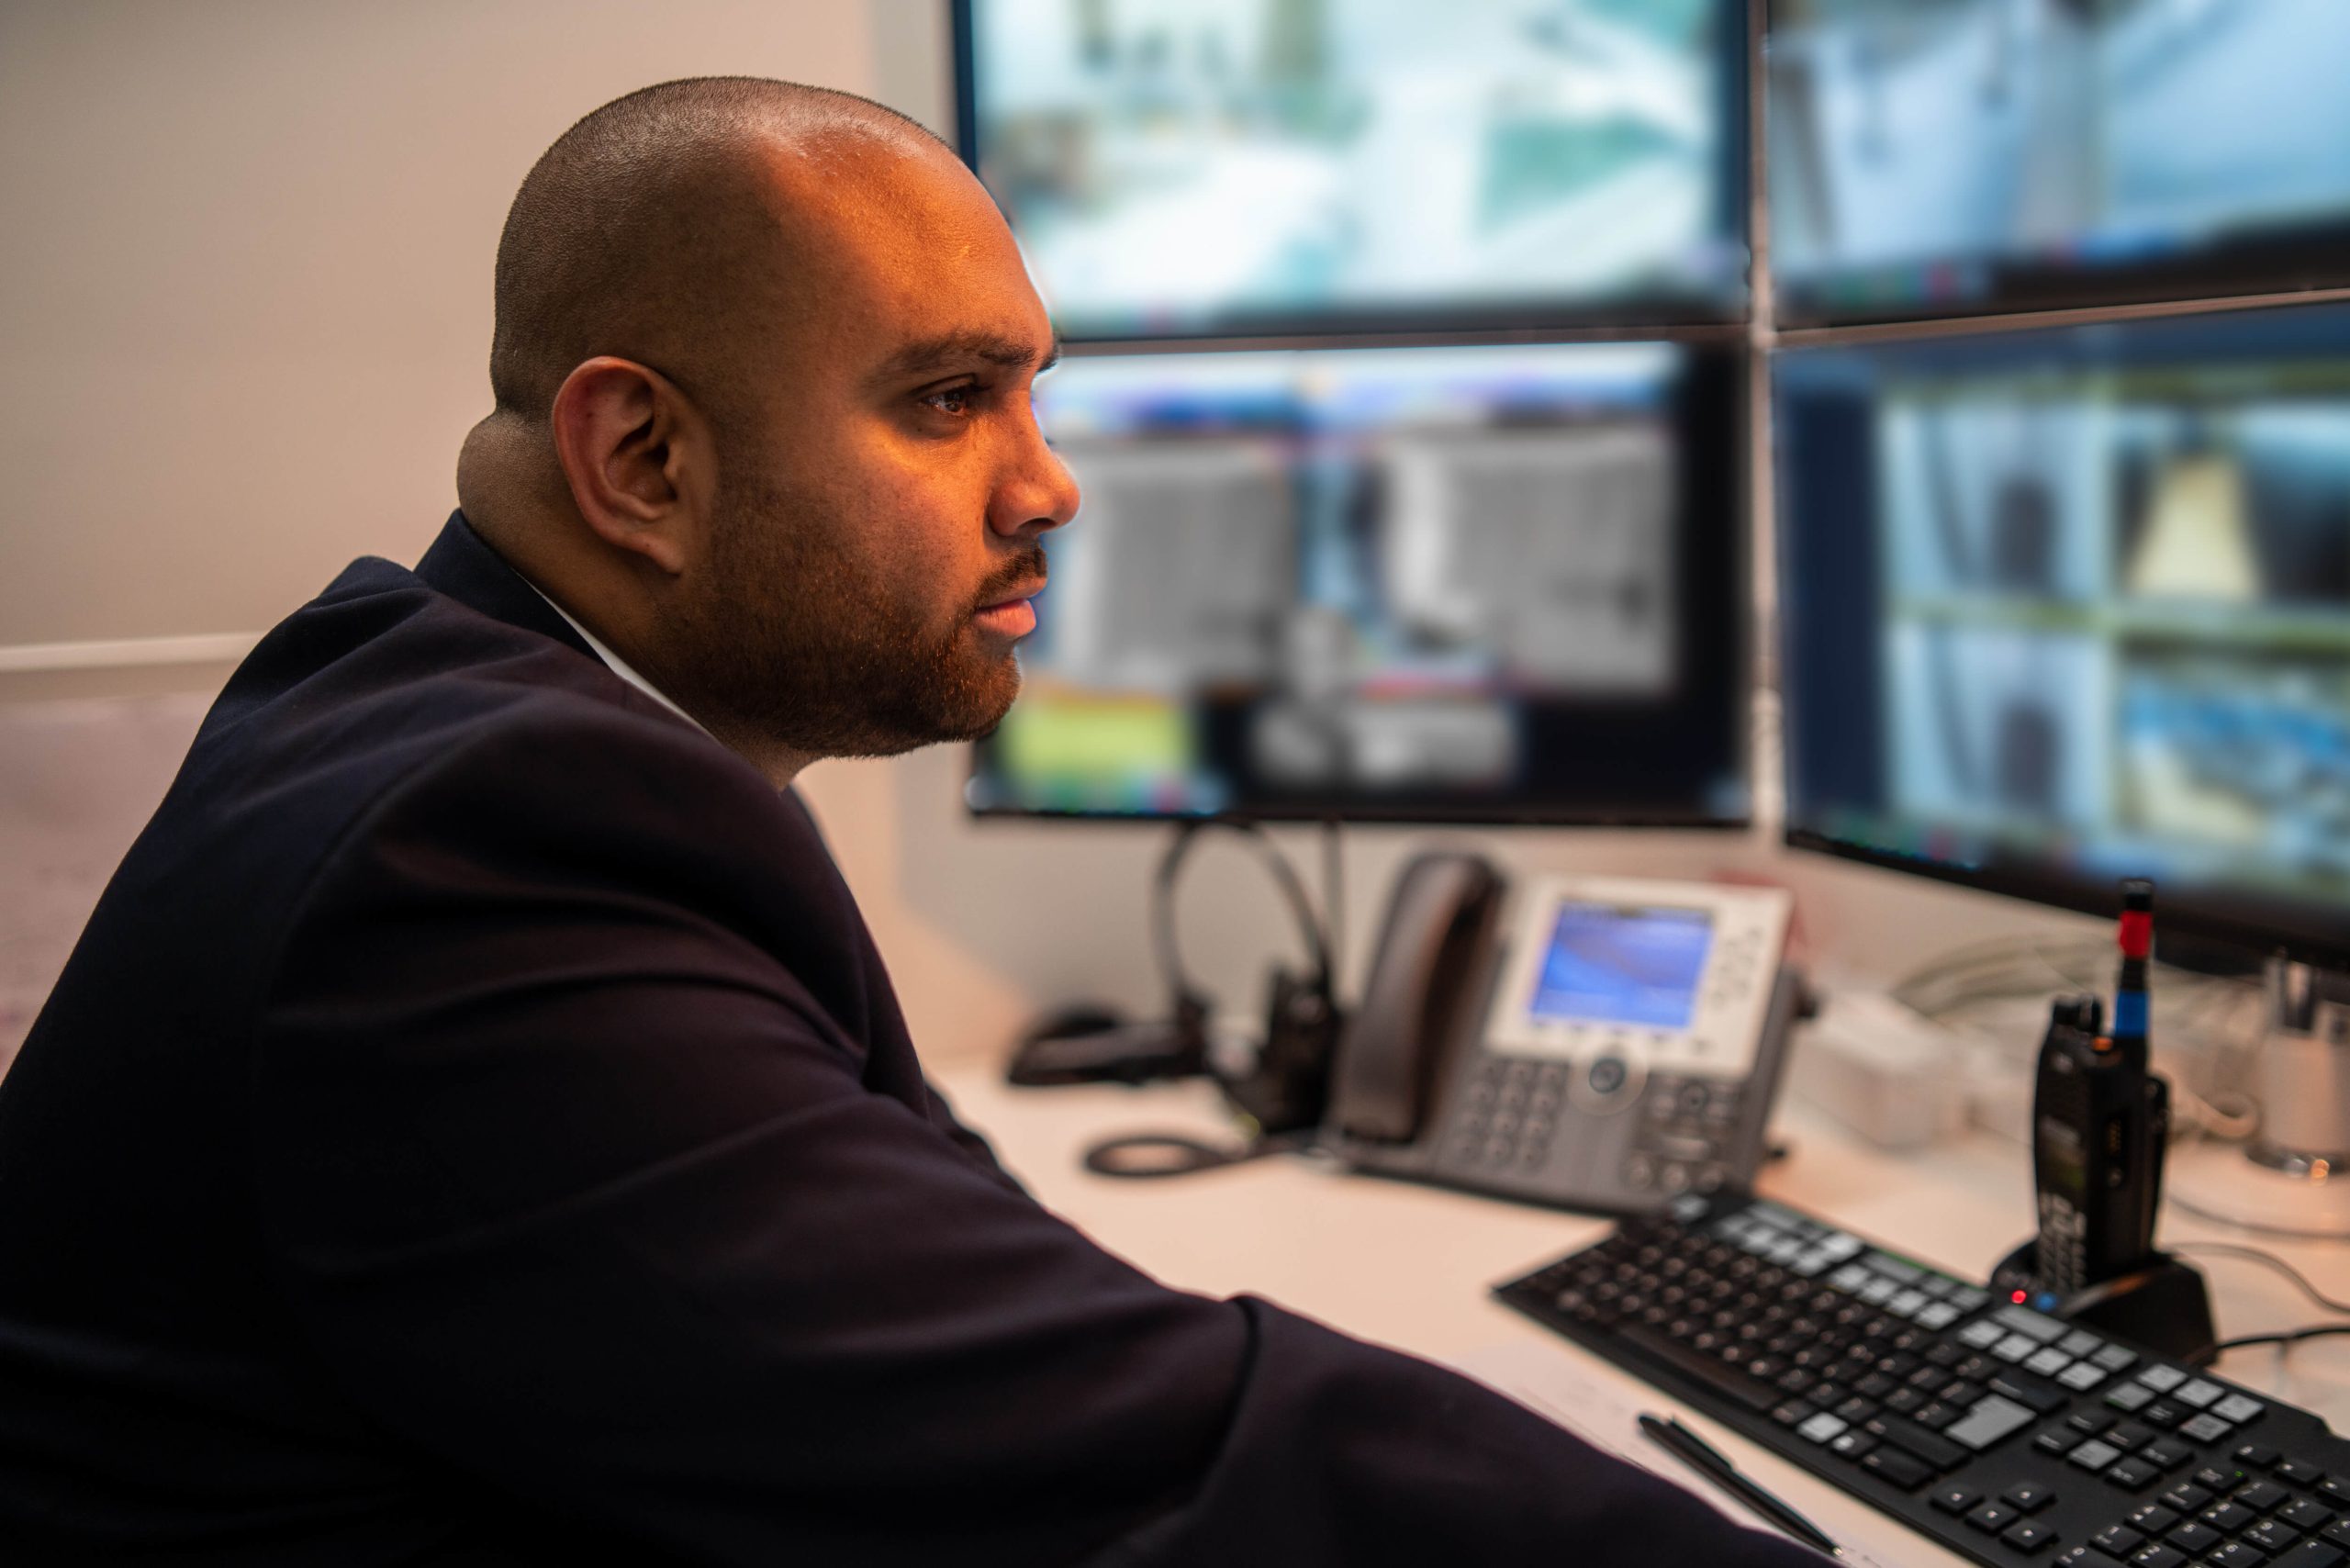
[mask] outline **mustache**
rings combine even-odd
[[[983,581],[972,602],[973,611],[1002,599],[1013,590],[1033,584],[1041,586],[1048,575],[1047,556],[1039,545],[1031,544],[1009,559]]]

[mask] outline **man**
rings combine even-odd
[[[1774,1565],[1805,1561],[1469,1382],[1250,1301],[1215,1302],[1157,1286],[1037,1207],[925,1086],[878,957],[789,783],[807,762],[983,734],[1012,701],[1046,532],[1069,521],[1079,497],[1031,419],[1029,385],[1054,353],[1049,322],[984,191],[927,133],[862,99],[772,82],[669,83],[606,106],[559,140],[523,183],[499,246],[491,413],[464,444],[456,515],[414,572],[364,560],[266,637],[226,689],[155,819],[127,857],[0,1095],[0,1560],[238,1562],[1360,1563],[1423,1559]]]

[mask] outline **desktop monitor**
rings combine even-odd
[[[1772,261],[1780,322],[1797,325],[2350,285],[2350,6],[2334,0],[1773,0],[1764,56]]]
[[[2114,910],[2118,878],[2154,877],[2166,927],[2326,963],[2350,958],[2350,306],[2309,306],[1781,353],[1774,365],[1790,842],[2096,913]]]
[[[1743,311],[1747,263],[1745,93],[1749,25],[1745,0],[960,0],[956,11],[962,149],[1006,213],[1058,324],[1071,342],[1577,324],[1609,319],[1644,325],[1729,320]]]
[[[1079,815],[1723,824],[1745,821],[1746,564],[1740,512],[1744,356],[1739,347],[1650,341],[1573,344],[1147,353],[1070,358],[1036,383],[1037,417],[1084,491],[1076,522],[1046,540],[1051,566],[1037,632],[1023,645],[1024,692],[997,733],[979,747],[967,797],[974,811]]]

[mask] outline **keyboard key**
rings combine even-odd
[[[2036,1352],[2040,1348],[2034,1340],[2019,1334],[2010,1334],[1990,1347],[1988,1353],[2000,1361],[2010,1363],[2020,1362]]]
[[[2213,1493],[2191,1483],[2184,1483],[2171,1488],[2160,1496],[2159,1501],[2165,1506],[2184,1513],[2193,1513],[2212,1501]]]
[[[2144,1543],[2146,1537],[2125,1524],[2116,1524],[2107,1528],[2091,1538],[2092,1545],[2109,1553],[2119,1556],[2125,1556]]]
[[[2124,1421],[2112,1427],[2103,1434],[2106,1440],[2125,1450],[2133,1450],[2154,1438],[2155,1432],[2137,1423]]]
[[[2210,1406],[2222,1397],[2225,1392],[2220,1385],[2204,1379],[2195,1379],[2181,1385],[2173,1391],[2173,1397],[2180,1403],[2200,1409]]]
[[[2300,1538],[2300,1532],[2275,1519],[2265,1519],[2242,1532],[2240,1539],[2255,1547],[2273,1555],[2281,1552]]]
[[[2121,1346],[2109,1344],[2091,1358],[2095,1363],[2109,1372],[2120,1372],[2134,1363],[2136,1357],[2132,1352]]]
[[[2293,1494],[2273,1481],[2259,1480],[2244,1486],[2235,1495],[2234,1500],[2261,1513],[2270,1512],[2290,1499]]]
[[[2089,1361],[2082,1361],[2076,1362],[2058,1374],[2057,1380],[2062,1385],[2078,1392],[2084,1392],[2103,1382],[2108,1373]]]
[[[1896,1416],[1882,1416],[1866,1423],[1863,1429],[1879,1439],[1907,1452],[1932,1467],[1938,1473],[1953,1469],[1967,1458],[1967,1450],[1943,1437]]]
[[[2141,1372],[2136,1381],[2157,1393],[2167,1393],[2188,1380],[2188,1374],[2175,1368],[2158,1364],[2148,1367]]]
[[[1830,1451],[1844,1459],[1857,1461],[1877,1446],[1877,1439],[1863,1432],[1848,1430],[1832,1439],[1827,1446]]]
[[[2037,1482],[2024,1481],[2009,1486],[2001,1493],[2000,1500],[2013,1506],[2021,1514],[2030,1515],[2053,1501],[2054,1495],[2052,1489]]]
[[[2066,1454],[2083,1439],[2081,1435],[2061,1427],[2047,1428],[2035,1436],[2032,1445],[2035,1451],[2053,1457],[2062,1457]]]
[[[2104,1478],[2109,1484],[2127,1491],[2141,1491],[2159,1479],[2159,1472],[2133,1457],[2114,1463],[2104,1472]]]
[[[2266,1408],[2261,1402],[2241,1394],[2231,1394],[2210,1407],[2211,1413],[2223,1420],[2239,1424],[2250,1420]]]
[[[1990,1392],[2027,1406],[2038,1414],[2048,1415],[2064,1408],[2071,1403],[2071,1394],[2043,1381],[2018,1372],[2009,1371],[2000,1372],[1990,1380],[1988,1385]]]
[[[2236,1462],[2249,1469],[2267,1469],[2277,1464],[2282,1456],[2277,1449],[2263,1444],[2246,1443],[2234,1450],[2232,1456]]]
[[[2277,1511],[2276,1517],[2304,1531],[2318,1530],[2333,1519],[2333,1512],[2311,1499],[2299,1498]]]
[[[2345,1560],[2345,1555],[2341,1549],[2322,1541],[2308,1541],[2287,1554],[2279,1568],[2338,1568]]]
[[[2053,1344],[2064,1338],[2070,1329],[2061,1321],[2017,1304],[2002,1307],[1991,1316],[2011,1332],[2020,1334],[2040,1344]]]
[[[2177,1513],[2158,1504],[2143,1505],[2127,1516],[2125,1523],[2149,1535],[2159,1535],[2179,1522],[2180,1517]]]
[[[2029,1371],[2036,1374],[2053,1378],[2073,1364],[2073,1359],[2055,1347],[2047,1347],[2028,1357],[2021,1364]]]
[[[2036,1521],[2025,1520],[2011,1527],[2001,1534],[2000,1540],[2010,1548],[2028,1553],[2042,1550],[2053,1544],[2057,1533],[2051,1528]]]
[[[1930,1467],[1896,1448],[1879,1445],[1862,1459],[1860,1467],[1904,1491],[1912,1491],[1933,1478],[1934,1473]]]
[[[2207,1412],[2199,1414],[2181,1424],[2177,1429],[2181,1435],[2199,1442],[2212,1442],[2225,1437],[2232,1428],[2232,1425]]]
[[[2136,1412],[2137,1418],[2143,1423],[2165,1430],[2176,1428],[2187,1418],[2188,1413],[2184,1408],[2162,1400],[2157,1400],[2145,1405]]]
[[[2230,1541],[2220,1547],[2206,1561],[2210,1568],[2258,1568],[2266,1562],[2265,1555],[2254,1549],[2238,1542]]]
[[[1965,1522],[1972,1528],[1986,1533],[1997,1533],[2004,1530],[2020,1519],[2020,1515],[2010,1506],[1996,1502],[1988,1502],[1980,1506],[1965,1516]]]
[[[2232,1535],[2257,1522],[2257,1514],[2240,1504],[2230,1502],[2210,1508],[2202,1515],[2203,1521],[2224,1533]]]
[[[2101,1471],[2121,1456],[2120,1450],[2100,1439],[2090,1439],[2074,1450],[2066,1458],[2069,1464],[2093,1473]]]
[[[2103,1433],[2115,1424],[2115,1417],[2102,1411],[2092,1408],[2073,1413],[2065,1418],[2065,1425],[2084,1436],[2095,1436]]]
[[[1813,1415],[1796,1428],[1799,1436],[1815,1444],[1823,1444],[1846,1429],[1849,1424],[1845,1419],[1831,1412],[1822,1411]]]
[[[2060,1554],[2053,1562],[2053,1568],[2124,1568],[2121,1561],[2090,1546],[2079,1546]]]
[[[2191,1555],[2203,1553],[2216,1548],[2224,1540],[2220,1532],[2199,1521],[2188,1521],[2175,1529],[2166,1539],[2168,1544]]]
[[[2153,1402],[2156,1396],[2154,1392],[2138,1383],[2132,1383],[2111,1389],[2106,1396],[2106,1403],[2118,1410],[2135,1411]]]
[[[2192,1450],[2177,1443],[2165,1440],[2147,1444],[2139,1450],[2136,1458],[2164,1473],[2177,1469],[2188,1462],[2192,1456]]]
[[[1942,1512],[1956,1515],[1964,1515],[1977,1506],[1983,1500],[1980,1493],[1967,1486],[1950,1484],[1940,1488],[1930,1495],[1929,1500],[1931,1506]]]
[[[2097,1350],[2103,1343],[2096,1335],[2085,1329],[2079,1329],[2065,1336],[2057,1344],[2069,1356],[2087,1357]]]
[[[2322,1487],[2327,1477],[2323,1472],[2303,1461],[2285,1460],[2271,1466],[2272,1473],[2278,1479],[2295,1485],[2314,1489]],[[2237,1454],[2242,1455],[2244,1450],[2240,1449]]]
[[[1986,1317],[1972,1323],[1959,1331],[1957,1338],[1964,1345],[1975,1350],[1986,1350],[2007,1337],[2006,1333],[1997,1322]]]
[[[2190,1561],[2186,1555],[2160,1543],[2156,1543],[2144,1548],[2126,1560],[2135,1568],[2184,1568]]]

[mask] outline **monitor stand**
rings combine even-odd
[[[2323,969],[2278,958],[2266,966],[2269,1011],[2266,1033],[2254,1054],[2251,1087],[2260,1112],[2259,1130],[2244,1147],[2205,1145],[2178,1150],[2169,1185],[2184,1208],[2245,1227],[2301,1236],[2350,1237],[2350,971]]]

